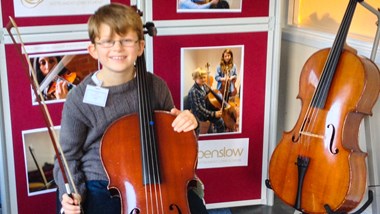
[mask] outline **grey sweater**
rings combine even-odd
[[[106,173],[103,168],[100,158],[99,149],[101,139],[107,127],[117,119],[125,115],[138,112],[138,106],[137,83],[136,78],[124,84],[112,87],[108,87],[109,91],[105,107],[100,107],[95,105],[83,103],[85,91],[87,84],[96,85],[89,74],[77,87],[70,91],[65,103],[63,109],[60,133],[60,143],[74,181],[79,194],[84,198],[86,190],[85,182],[91,180],[108,180]],[[165,82],[155,75],[148,73],[148,76],[153,77],[153,96],[152,105],[154,110],[166,110],[168,111],[174,107],[173,101],[169,90]],[[60,191],[60,198],[66,192],[62,176],[57,159],[55,160],[54,173],[54,178]]]

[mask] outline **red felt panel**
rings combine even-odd
[[[241,134],[237,134],[213,136],[202,136],[199,140],[208,140],[240,138],[249,138],[249,154],[247,167],[235,167],[208,169],[201,169],[196,172],[205,184],[206,192],[206,203],[212,203],[227,202],[243,200],[261,199],[261,188],[263,181],[261,179],[262,172],[264,113],[266,71],[267,37],[267,32],[261,32],[259,33],[221,34],[213,35],[170,36],[154,37],[154,73],[160,76],[166,80],[172,93],[176,106],[180,107],[181,97],[181,67],[180,63],[181,53],[181,48],[224,46],[244,45],[244,62],[243,105],[242,131]]]

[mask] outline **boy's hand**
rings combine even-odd
[[[176,108],[172,108],[174,109],[171,109],[171,114],[175,115],[176,117],[172,124],[172,126],[176,132],[187,132],[193,130],[198,127],[198,122],[195,117],[189,110],[181,111]]]
[[[63,213],[66,214],[79,214],[81,213],[81,209],[80,205],[81,199],[80,195],[74,193],[72,199],[68,194],[64,194],[62,197],[62,201],[61,201]]]

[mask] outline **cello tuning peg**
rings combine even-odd
[[[156,36],[157,34],[157,30],[153,22],[147,22],[144,26],[144,28],[148,29],[145,31],[144,32],[145,35],[146,33],[150,36]]]

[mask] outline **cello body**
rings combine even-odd
[[[154,115],[156,131],[157,151],[159,170],[159,179],[151,179],[147,182],[144,177],[148,175],[144,170],[143,162],[144,158],[141,144],[140,143],[139,118],[137,114],[128,115],[121,118],[110,125],[103,137],[101,146],[102,162],[109,178],[109,189],[116,189],[119,193],[124,213],[130,214],[134,213],[149,214],[166,213],[181,214],[189,214],[189,210],[187,196],[187,187],[190,180],[194,178],[197,156],[197,152],[196,137],[194,132],[184,132],[180,133],[174,132],[170,125],[175,117],[169,113],[164,111],[155,111]]]
[[[351,51],[343,49],[325,104],[323,108],[311,105],[313,95],[315,92],[330,49],[323,49],[311,56],[305,64],[301,72],[298,97],[302,102],[302,107],[300,115],[293,129],[284,133],[270,160],[269,174],[270,184],[276,195],[287,204],[303,212],[310,213],[326,213],[325,205],[329,206],[333,211],[348,212],[357,206],[362,199],[366,186],[366,166],[365,159],[367,154],[361,151],[358,144],[358,134],[360,123],[364,116],[371,115],[371,110],[378,97],[380,86],[380,77],[378,68],[370,60],[359,57]]]
[[[206,84],[205,86],[209,89],[209,93],[207,94],[205,98],[208,105],[211,109],[215,111],[222,110],[222,117],[226,127],[230,130],[234,131],[236,129],[237,123],[237,119],[236,104],[232,102],[228,102],[223,99],[221,94],[218,89],[213,90],[211,87]]]
[[[316,52],[308,59],[303,68],[300,76],[298,97],[302,103],[300,115],[293,129],[283,134],[282,138],[272,154],[269,169],[269,184],[277,196],[287,204],[304,213],[326,213],[331,211],[335,213],[348,212],[356,207],[362,199],[366,186],[366,166],[365,159],[367,154],[360,149],[358,142],[358,134],[361,121],[366,116],[372,114],[372,109],[378,98],[380,87],[380,73],[378,68],[372,61],[358,56],[354,50],[345,46],[345,42],[349,28],[358,0],[350,0],[348,6],[332,48],[324,49]]]

